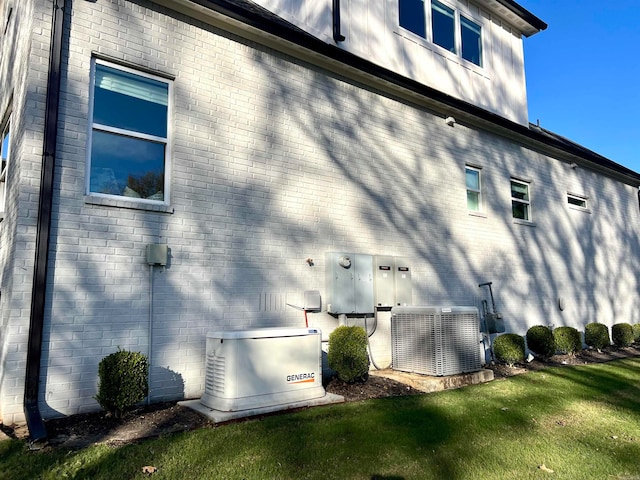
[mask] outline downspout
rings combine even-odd
[[[336,43],[342,42],[346,40],[345,36],[341,32],[341,15],[340,0],[333,0],[333,38]]]
[[[40,371],[45,304],[45,294],[48,264],[48,256],[52,210],[52,199],[56,148],[58,111],[59,107],[65,0],[53,0],[52,26],[44,129],[44,136],[36,238],[35,260],[28,340],[24,402],[24,410],[31,441],[36,442],[47,438],[47,432],[38,406]]]

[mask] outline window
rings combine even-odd
[[[467,196],[467,210],[477,212],[481,211],[481,185],[480,170],[476,168],[467,166],[465,169]]]
[[[567,201],[570,207],[577,209],[584,210],[588,210],[587,197],[585,197],[578,195],[567,193]]]
[[[169,104],[171,83],[164,79],[94,59],[92,100],[92,125],[88,174],[88,194],[124,197],[144,202],[163,203],[168,201],[169,142],[168,137]]]
[[[531,213],[529,183],[524,182],[512,179],[511,184],[512,213],[513,218],[527,221],[531,221]]]
[[[424,0],[400,0],[399,5],[399,16],[400,26],[426,39],[426,24],[424,12]]]
[[[10,116],[2,126],[1,130],[0,159],[1,157],[0,172],[0,219],[4,218],[6,201],[7,183],[7,178],[8,166],[10,162]]]
[[[464,59],[481,67],[483,63],[482,58],[483,53],[482,44],[482,28],[480,24],[469,19],[452,8],[437,0],[399,0],[399,26],[417,35],[428,40],[454,54],[459,55]]]
[[[460,16],[461,32],[461,57],[479,66],[482,66],[482,53],[481,26],[462,16]]]

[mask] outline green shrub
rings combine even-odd
[[[537,326],[533,326],[528,329],[526,333],[526,340],[528,348],[537,356],[545,360],[554,355],[556,351],[555,340],[551,329],[545,326],[539,325]]]
[[[615,345],[619,347],[628,347],[633,343],[634,339],[633,327],[628,323],[617,323],[612,326],[611,332],[612,340]]]
[[[585,342],[587,345],[600,350],[611,345],[608,328],[606,325],[596,322],[586,324],[585,329]]]
[[[367,335],[365,331],[362,327],[352,326],[340,326],[333,331],[329,337],[328,350],[328,364],[330,368],[336,372],[338,378],[343,381],[349,383],[353,383],[357,381],[366,381],[368,377],[369,365],[369,360],[367,352]]]
[[[640,343],[640,324],[633,324],[632,326],[634,338],[634,343]]]
[[[102,407],[117,418],[121,418],[123,412],[145,398],[148,392],[148,358],[141,353],[118,349],[118,351],[107,356],[100,361],[98,369],[99,381],[98,394],[94,397]]]
[[[554,337],[557,351],[563,354],[574,354],[578,352],[582,349],[582,342],[578,330],[572,327],[566,326],[562,326],[553,330]]]
[[[524,337],[516,334],[508,333],[498,336],[495,340],[493,344],[494,353],[497,359],[510,365],[523,362],[525,357],[525,348]]]

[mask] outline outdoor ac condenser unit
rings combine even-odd
[[[321,333],[319,329],[297,328],[262,328],[258,329],[217,331],[207,333],[206,352],[205,390],[200,401],[204,405],[215,410],[224,411],[237,411],[292,403],[325,396],[325,391],[322,385],[322,366]]]
[[[397,370],[435,376],[443,376],[476,371],[482,369],[479,344],[480,336],[478,309],[474,307],[394,307],[391,312],[392,356],[392,368]]]

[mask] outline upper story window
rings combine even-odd
[[[465,170],[467,197],[467,208],[469,211],[480,212],[482,208],[481,187],[481,171],[477,168],[467,166]]]
[[[530,184],[519,180],[511,179],[511,189],[512,211],[513,218],[527,221],[531,221]]]
[[[4,218],[6,201],[8,164],[10,164],[10,142],[11,138],[10,129],[10,117],[8,117],[5,123],[1,127],[1,133],[0,156],[1,160],[0,169],[0,219]]]
[[[92,112],[87,189],[89,194],[109,196],[126,197],[137,201],[155,203],[167,203],[169,187],[169,109],[171,82],[163,78],[108,63],[94,58],[93,69]]]
[[[481,67],[483,63],[482,38],[482,29],[481,25],[471,20],[454,9],[437,0],[399,0],[399,22],[400,26],[428,40],[452,53],[460,56],[464,59]]]

